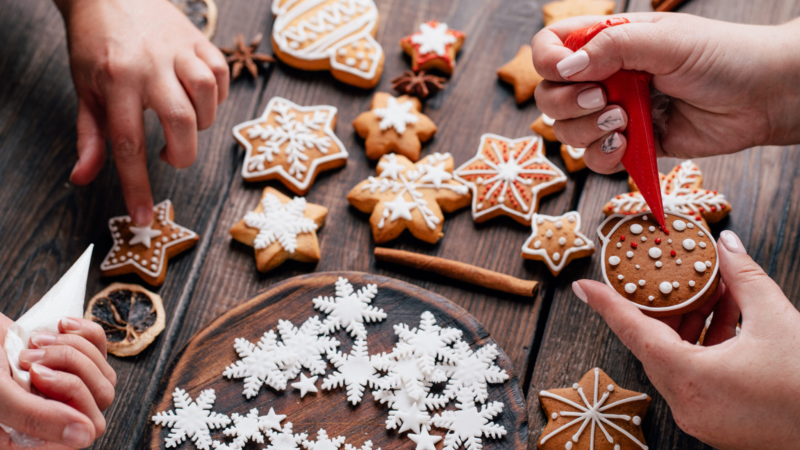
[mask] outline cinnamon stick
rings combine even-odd
[[[433,273],[457,280],[511,294],[529,297],[534,297],[538,290],[538,282],[525,280],[468,264],[442,258],[405,251],[386,248],[375,247],[375,260],[397,264]]]
[[[653,0],[653,7],[656,12],[670,12],[674,10],[686,0]]]

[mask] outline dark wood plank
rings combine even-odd
[[[599,256],[595,254],[590,263],[579,272],[559,279],[543,340],[537,356],[528,396],[531,432],[529,448],[533,450],[546,423],[536,393],[543,389],[569,386],[593,367],[600,367],[624,388],[645,392],[654,399],[642,426],[650,449],[699,449],[708,447],[680,430],[673,420],[668,406],[648,380],[640,364],[609,329],[600,316],[576,299],[571,289],[572,281],[583,278],[601,279]],[[711,227],[716,237],[722,229],[731,229],[739,235],[756,261],[780,284],[787,296],[800,306],[800,285],[793,275],[800,261],[797,251],[797,228],[800,223],[800,211],[793,207],[800,199],[796,178],[800,172],[798,147],[756,148],[733,155],[696,160],[704,175],[704,186],[725,193],[732,205],[733,211],[730,217]],[[800,14],[796,2],[775,0],[755,3],[744,0],[690,0],[680,11],[728,21],[762,24],[782,23]],[[591,229],[595,229],[603,219],[602,206],[614,196],[628,191],[626,175],[605,176],[590,174],[577,208]],[[651,11],[648,0],[630,0],[629,11]],[[665,173],[680,161],[672,159],[659,160],[659,169]]]

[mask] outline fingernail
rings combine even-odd
[[[75,173],[78,169],[79,165],[80,162],[78,160],[74,166],[69,178],[69,179],[72,184],[73,180],[72,182]]]
[[[61,319],[61,325],[65,331],[70,331],[74,332],[81,331],[82,327],[80,322],[74,319],[65,317]]]
[[[613,133],[602,141],[601,151],[606,154],[611,153],[616,150],[622,146],[622,141],[618,133]]]
[[[585,69],[589,65],[590,61],[588,53],[582,49],[576,52],[560,61],[557,65],[557,69],[563,78],[567,78]]]
[[[587,303],[587,298],[586,294],[577,282],[573,282],[572,285],[573,290],[575,294],[582,302]]]
[[[597,120],[597,126],[600,130],[605,131],[610,131],[621,127],[624,123],[624,119],[621,108],[615,108],[605,112],[600,115]]]
[[[135,210],[132,218],[136,225],[141,226],[146,226],[151,224],[153,211],[149,208],[145,207],[139,207]]]
[[[45,354],[45,350],[39,349],[27,349],[20,352],[20,361],[30,363],[34,363],[42,359]]]
[[[51,334],[43,333],[36,333],[31,338],[31,342],[35,345],[39,347],[44,347],[49,346],[55,344],[56,340],[56,336]]]
[[[587,89],[579,93],[577,97],[577,102],[580,107],[584,109],[595,109],[602,108],[605,104],[602,89],[596,86],[595,88]]]
[[[70,447],[83,448],[91,445],[91,438],[87,425],[80,423],[74,423],[65,427],[62,436],[63,443]]]
[[[36,373],[39,377],[50,380],[54,379],[56,376],[56,372],[49,368],[40,364],[32,364],[31,369],[34,373]]]
[[[746,254],[746,251],[742,243],[738,237],[734,232],[727,230],[721,232],[720,236],[720,240],[723,244],[727,250],[728,250],[732,253],[742,254]]]

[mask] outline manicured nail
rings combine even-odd
[[[587,298],[586,294],[577,282],[573,282],[572,285],[573,290],[575,294],[582,302],[587,303]]]
[[[562,77],[566,79],[570,76],[575,74],[585,69],[589,65],[590,61],[588,53],[582,49],[576,52],[560,61],[557,65],[557,69]]]
[[[65,331],[69,331],[74,332],[81,331],[82,327],[80,322],[74,319],[65,317],[61,319],[61,325]]]
[[[621,127],[624,123],[624,119],[621,108],[615,108],[605,112],[600,115],[597,120],[597,126],[600,130],[605,131],[609,131],[614,130]]]
[[[20,361],[30,363],[34,363],[42,359],[45,354],[45,350],[39,349],[27,349],[20,352]]]
[[[72,181],[75,173],[78,169],[80,162],[78,161],[73,168],[73,169],[71,172],[69,179],[71,183],[74,182]]]
[[[577,97],[577,102],[580,107],[584,109],[597,109],[605,106],[605,102],[602,89],[596,86],[595,88],[587,89],[579,93]]]
[[[84,424],[80,423],[74,423],[66,426],[62,434],[62,439],[63,443],[70,447],[83,448],[88,447],[91,443],[91,438],[88,427]]]
[[[56,378],[56,372],[49,368],[40,364],[32,364],[31,369],[36,374],[40,377],[45,379],[52,380]]]
[[[616,150],[622,146],[622,141],[618,133],[613,133],[606,138],[602,143],[601,150],[603,153],[608,154]]]
[[[31,338],[31,342],[35,345],[39,347],[44,347],[49,346],[55,344],[56,340],[56,336],[51,334],[45,333],[36,333]]]
[[[152,216],[153,212],[152,209],[145,207],[138,207],[134,212],[132,219],[136,225],[141,226],[146,226],[152,223]]]
[[[733,253],[742,254],[746,254],[746,250],[738,237],[734,232],[727,230],[721,232],[720,237],[722,242],[726,249]]]

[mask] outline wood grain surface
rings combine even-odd
[[[385,277],[355,272],[327,272],[296,277],[273,286],[249,301],[230,310],[196,334],[171,364],[159,386],[149,415],[173,409],[172,393],[176,387],[184,388],[194,399],[202,390],[213,388],[217,396],[213,410],[229,416],[234,412],[241,414],[257,407],[263,416],[272,407],[279,414],[285,414],[295,433],[307,432],[312,440],[320,428],[326,429],[329,436],[345,436],[347,443],[360,448],[365,440],[372,440],[375,449],[412,449],[416,446],[409,438],[385,427],[388,407],[374,400],[371,389],[367,388],[361,401],[355,407],[349,403],[344,387],[328,391],[321,389],[322,379],[333,372],[333,366],[316,382],[319,392],[300,397],[299,392],[290,386],[284,391],[276,391],[264,385],[256,396],[248,400],[242,393],[242,379],[227,379],[222,376],[223,369],[238,359],[233,346],[234,339],[242,337],[256,343],[266,330],[275,329],[279,320],[288,320],[298,327],[309,317],[318,316],[323,320],[325,315],[314,309],[311,299],[320,296],[333,296],[336,279],[346,277],[357,291],[369,283],[378,285],[378,293],[371,304],[384,310],[388,317],[380,323],[365,324],[370,355],[391,351],[398,340],[392,326],[403,322],[412,328],[418,326],[421,314],[430,310],[440,327],[453,327],[463,331],[462,339],[474,349],[495,342],[477,320],[463,309],[442,297],[407,283]],[[523,394],[510,360],[501,350],[495,363],[509,373],[510,378],[505,384],[489,384],[489,401],[500,401],[505,404],[503,412],[494,418],[495,423],[505,426],[508,434],[500,439],[484,438],[484,449],[526,449],[528,437],[527,414]],[[139,448],[161,449],[169,431],[149,421]],[[339,351],[349,353],[353,339],[345,330],[331,334],[341,343]],[[211,435],[217,439],[227,440],[219,430]],[[432,428],[431,434],[443,435],[446,430]],[[252,444],[245,448],[260,447]],[[455,408],[452,401],[448,409]]]
[[[519,250],[530,230],[504,217],[476,226],[466,209],[447,216],[441,243],[432,246],[404,236],[389,246],[452,259],[541,283],[541,298],[533,299],[503,295],[439,277],[375,262],[367,216],[348,206],[344,197],[350,188],[376,171],[364,155],[363,142],[353,131],[351,120],[368,108],[373,93],[342,85],[326,73],[306,73],[277,62],[254,81],[245,76],[231,85],[231,97],[219,107],[215,124],[199,135],[198,161],[189,169],[177,170],[158,160],[157,151],[165,144],[161,127],[152,111],[145,113],[150,176],[156,202],[168,198],[174,202],[177,222],[201,234],[198,246],[171,261],[166,281],[159,291],[167,312],[167,328],[151,347],[132,359],[110,358],[119,379],[115,404],[105,413],[109,427],[92,449],[133,449],[140,441],[158,384],[171,361],[195,333],[217,317],[275,283],[313,271],[356,270],[405,280],[454,301],[481,322],[510,358],[526,392],[570,384],[597,364],[622,386],[646,392],[655,399],[643,426],[651,449],[700,448],[702,444],[681,432],[638,364],[597,315],[574,299],[569,286],[576,278],[600,276],[596,258],[574,261],[556,279],[539,263],[520,259]],[[99,264],[111,245],[106,220],[124,213],[118,178],[111,157],[93,184],[78,188],[67,183],[75,160],[76,98],[70,75],[63,21],[51,1],[0,0],[0,137],[0,249],[0,311],[14,320],[43,296],[91,242],[97,245],[87,290],[89,297],[114,281],[139,283],[138,278],[99,279]],[[390,80],[410,67],[397,42],[425,20],[438,19],[468,34],[455,74],[442,92],[427,101],[423,110],[440,128],[435,138],[423,147],[423,153],[451,152],[459,164],[475,153],[481,133],[491,132],[512,137],[524,136],[539,113],[532,101],[516,106],[511,87],[498,81],[494,72],[542,27],[541,0],[376,0],[382,18],[377,37],[387,52],[385,71],[377,90],[390,92]],[[288,263],[268,275],[256,272],[252,249],[232,241],[227,230],[256,204],[264,186],[270,185],[289,193],[276,183],[244,183],[239,173],[243,154],[230,135],[233,125],[257,117],[274,94],[301,104],[331,104],[340,109],[336,132],[351,153],[346,167],[320,175],[307,200],[326,206],[331,212],[319,235],[323,258],[318,265]],[[711,228],[716,233],[728,227],[739,234],[749,251],[796,303],[800,297],[798,237],[800,189],[797,147],[753,149],[734,155],[698,161],[707,185],[725,193],[735,208],[732,217]],[[557,215],[578,208],[589,230],[601,220],[600,208],[611,196],[627,191],[625,176],[604,177],[584,171],[570,176],[566,190],[543,199],[540,212]],[[688,0],[678,11],[724,20],[758,24],[780,23],[800,15],[800,4],[792,0]],[[269,0],[217,0],[220,15],[214,44],[228,47],[240,31],[248,39],[259,32],[269,35],[272,24]],[[533,443],[545,421],[534,394],[528,404]],[[620,0],[618,10],[649,11],[649,0]],[[557,143],[546,148],[551,161],[563,169]],[[661,170],[669,170],[675,161],[661,161]],[[267,38],[258,50],[271,54]]]

